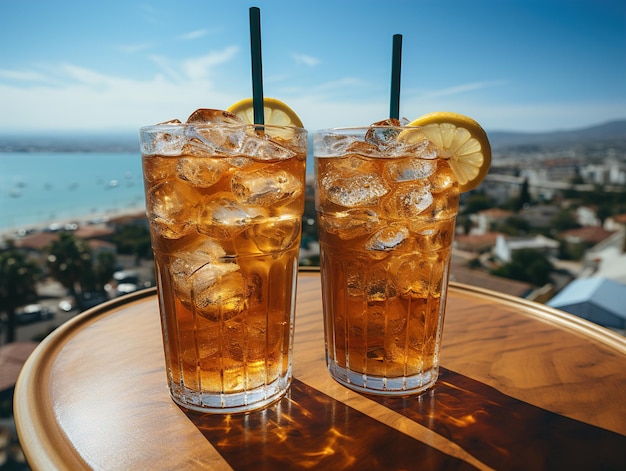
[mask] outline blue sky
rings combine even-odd
[[[225,108],[241,98],[251,96],[249,6],[261,7],[264,94],[285,101],[298,113],[309,130],[335,126],[364,125],[385,118],[389,109],[392,34],[403,34],[401,116],[411,119],[436,110],[456,111],[474,117],[488,130],[543,131],[573,129],[626,117],[626,2],[622,0],[360,0],[154,1],[0,0],[0,132],[103,130],[128,130],[174,118],[185,119],[196,107]]]

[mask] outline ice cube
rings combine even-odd
[[[157,235],[170,239],[178,239],[188,234],[194,229],[198,207],[199,196],[193,188],[181,182],[166,180],[150,188],[147,195],[147,214]]]
[[[381,197],[388,193],[389,189],[384,181],[379,175],[373,174],[358,174],[353,176],[336,178],[328,177],[322,180],[322,184],[326,190],[328,200],[338,205],[349,208],[372,205],[378,202]]]
[[[441,219],[452,218],[456,216],[458,209],[460,196],[458,191],[446,191],[433,194],[433,202],[429,209],[431,217],[435,219]]]
[[[444,191],[451,189],[457,182],[457,178],[452,170],[449,165],[447,161],[440,159],[438,162],[438,168],[436,172],[430,177],[430,184],[432,193]]]
[[[240,125],[244,122],[236,115],[225,110],[211,109],[197,109],[187,118],[187,123],[200,124],[213,124],[218,123]]]
[[[376,212],[372,210],[351,209],[344,211],[338,212],[331,214],[320,213],[320,227],[322,227],[329,233],[335,234],[344,240],[350,240],[374,232],[380,225],[380,221]]]
[[[198,157],[207,157],[209,158],[219,156],[223,157],[232,156],[238,156],[241,152],[241,147],[244,141],[246,133],[246,129],[244,125],[236,126],[200,126],[189,127],[186,132],[188,141],[184,149],[185,152]]]
[[[231,180],[231,186],[232,192],[240,202],[249,205],[260,205],[266,207],[278,204],[284,205],[299,196],[303,190],[303,184],[300,180],[290,173],[283,170],[275,171],[271,168],[267,168],[251,172],[240,172],[234,175]]]
[[[386,252],[400,247],[409,236],[409,232],[408,228],[398,225],[390,225],[378,231],[368,239],[365,245],[366,250]]]
[[[424,160],[417,158],[402,158],[404,159],[391,160],[386,165],[386,172],[391,180],[396,182],[417,181],[429,177],[436,171],[438,166],[436,161],[430,160]]]
[[[238,156],[234,157],[230,157],[224,158],[230,166],[239,169],[244,169],[252,165],[254,161],[248,157],[244,156]]]
[[[141,153],[145,155],[175,156],[180,155],[187,140],[184,126],[171,125],[181,123],[177,121],[177,123],[171,122],[164,123],[156,126],[163,126],[162,130],[160,129],[152,135],[144,136],[141,146]]]
[[[385,301],[396,296],[396,288],[394,278],[385,270],[370,270],[367,273],[366,277],[365,288],[366,299],[368,303],[380,302]]]
[[[294,157],[298,154],[287,147],[282,145],[275,141],[270,139],[269,135],[245,134],[242,138],[239,148],[240,153],[248,156],[256,160],[265,162],[286,160]]]
[[[365,141],[375,145],[380,148],[383,148],[391,144],[395,144],[397,137],[401,131],[399,128],[402,125],[398,119],[385,119],[385,120],[373,123],[366,133],[365,136]]]
[[[173,158],[163,157],[151,155],[147,155],[142,157],[143,174],[146,181],[152,183],[157,182],[176,175],[177,158]]]
[[[432,277],[432,266],[429,260],[418,256],[414,254],[410,254],[395,260],[397,263],[393,268],[394,273],[396,274],[397,286],[400,296],[404,298],[426,298],[430,290],[430,285]]]
[[[197,228],[198,232],[222,239],[230,238],[240,233],[253,220],[257,218],[267,217],[267,210],[257,206],[247,206],[242,204],[237,201],[229,194],[223,193],[210,200],[205,202],[202,208]]]
[[[301,227],[301,219],[298,217],[285,216],[287,217],[273,218],[254,225],[251,229],[250,239],[253,240],[259,250],[264,253],[277,253],[285,250],[291,247],[296,240],[300,233]]]
[[[346,136],[339,134],[315,134],[314,136],[314,144],[316,151],[316,157],[325,157],[341,155],[345,155],[349,146],[360,140],[352,136]]]
[[[434,252],[442,249],[451,247],[454,235],[455,223],[455,219],[446,219],[439,221],[426,223],[419,227],[411,228],[414,232],[415,238],[416,248],[425,254],[430,252]]]
[[[238,265],[234,263],[225,263],[224,258],[226,254],[220,244],[213,240],[205,238],[196,238],[195,240],[173,254],[173,259],[170,265],[170,272],[172,279],[174,288],[183,304],[191,305],[191,301],[193,281],[192,276],[203,267],[209,267],[205,273],[205,279],[209,274],[213,274],[213,278],[239,269]]]
[[[182,157],[177,164],[177,174],[180,179],[187,181],[193,186],[201,188],[207,188],[218,182],[230,167],[223,159],[217,158],[208,158]]]
[[[428,186],[406,184],[402,184],[397,187],[394,192],[385,202],[384,206],[386,213],[389,217],[405,219],[417,217],[433,204],[433,197]]]
[[[233,263],[220,263],[218,264],[207,264],[194,273],[192,284],[193,304],[199,314],[212,321],[226,321],[238,315],[247,306],[247,290],[242,274],[237,270],[238,266]]]

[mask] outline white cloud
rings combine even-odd
[[[204,56],[184,60],[182,63],[182,68],[186,73],[188,78],[193,81],[205,79],[209,76],[212,68],[230,61],[239,51],[239,46],[230,46],[222,51],[212,52]]]
[[[311,67],[317,66],[321,61],[317,58],[308,55],[295,53],[292,53],[291,56],[297,64],[298,63],[304,64]]]
[[[179,36],[179,39],[184,40],[191,40],[198,39],[204,37],[208,34],[208,30],[204,29],[200,29],[200,30],[191,31],[186,33]]]
[[[0,127],[5,131],[33,128],[41,130],[70,129],[137,128],[142,125],[174,118],[183,119],[199,106],[199,97],[210,102],[214,107],[225,107],[241,98],[226,86],[215,87],[212,78],[216,67],[222,67],[238,53],[239,47],[232,46],[203,56],[174,61],[161,56],[150,56],[150,60],[158,65],[158,70],[151,78],[139,79],[104,73],[79,65],[67,63],[45,65],[49,75],[34,71],[0,70],[0,103],[4,103],[0,111]]]
[[[442,89],[423,92],[422,97],[423,98],[429,99],[461,94],[472,91],[499,86],[508,82],[501,80],[495,80],[493,81],[472,82],[470,83],[462,84]]]
[[[0,79],[5,79],[18,81],[33,82],[44,82],[48,81],[48,77],[44,74],[38,72],[30,71],[0,69]]]
[[[223,109],[246,95],[249,89],[237,90],[237,84],[220,79],[219,87],[215,82],[217,70],[225,76],[239,76],[237,62],[232,60],[241,51],[233,46],[201,56],[179,60],[155,55],[148,57],[156,66],[155,72],[147,78],[133,78],[102,72],[72,63],[33,65],[31,69],[0,69],[0,128],[5,132],[29,130],[61,130],[136,129],[143,125],[175,118],[184,119],[195,109],[206,104]],[[581,102],[544,102],[524,103],[479,101],[469,92],[490,86],[497,86],[499,81],[464,84],[421,95],[407,90],[401,101],[401,115],[413,120],[424,113],[440,110],[455,111],[476,118],[487,130],[546,131],[577,128],[624,117],[625,103]],[[387,88],[359,77],[346,77],[305,87],[292,86],[280,88],[280,99],[288,103],[299,115],[309,130],[339,126],[367,125],[385,117],[388,112]]]

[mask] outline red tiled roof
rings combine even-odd
[[[34,250],[42,250],[49,246],[52,242],[58,238],[58,233],[46,232],[41,232],[30,235],[14,240],[14,245],[18,248],[22,248]]]
[[[484,210],[483,210],[479,212],[479,214],[488,216],[494,218],[505,218],[513,215],[514,213],[511,211],[505,210],[498,208],[492,208]]]
[[[608,231],[600,227],[595,227],[591,226],[589,227],[585,227],[574,229],[569,230],[562,233],[561,235],[566,238],[574,237],[590,243],[596,244],[607,238],[615,232],[611,231]]]
[[[455,235],[455,241],[456,247],[462,250],[479,251],[483,249],[495,246],[496,240],[500,233],[496,232],[490,232],[485,234],[475,235]]]
[[[623,214],[612,216],[612,219],[616,222],[624,224],[626,224],[626,213]]]

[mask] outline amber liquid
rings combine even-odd
[[[207,408],[243,407],[247,404],[265,400],[286,389],[291,375],[291,351],[295,302],[295,290],[304,196],[305,155],[301,152],[294,157],[273,162],[260,162],[245,156],[233,159],[216,156],[175,156],[143,155],[143,162],[147,204],[155,261],[168,379],[174,400],[188,407]]]
[[[332,375],[341,382],[356,389],[385,391],[400,394],[424,389],[436,380],[445,304],[446,289],[459,195],[458,187],[446,161],[441,159],[426,162],[426,176],[412,179],[410,171],[398,180],[398,168],[416,168],[422,165],[410,156],[391,159],[376,159],[353,156],[316,158],[317,197],[328,365]]]

